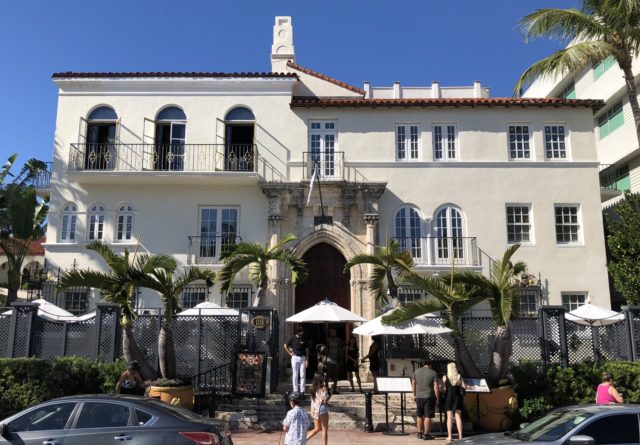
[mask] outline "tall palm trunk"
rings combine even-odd
[[[451,334],[453,339],[456,364],[462,375],[471,378],[482,378],[482,373],[476,365],[461,335],[454,331]]]
[[[637,96],[637,89],[635,83],[635,79],[633,74],[631,61],[626,61],[618,62],[624,74],[625,83],[629,101],[635,123],[638,142],[640,147],[640,105]]]
[[[511,329],[508,324],[503,326],[497,326],[491,358],[489,366],[488,376],[488,381],[491,386],[497,386],[500,380],[506,379],[507,375],[507,369],[513,350]]]
[[[169,321],[164,321],[161,326],[158,342],[160,372],[163,378],[171,379],[175,378],[176,372],[176,366],[175,349],[172,330],[172,323]]]
[[[157,372],[148,364],[146,359],[138,346],[134,336],[132,324],[130,322],[122,325],[122,342],[123,354],[126,362],[130,363],[135,360],[137,361],[140,367],[140,374],[144,380],[149,380],[157,378]]]

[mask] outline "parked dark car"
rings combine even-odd
[[[51,400],[27,409],[8,418],[0,421],[0,443],[7,443],[25,445],[101,445],[125,442],[129,445],[233,445],[228,430],[223,422],[201,416],[185,409],[169,405],[158,400],[126,395],[87,395],[66,397]]]
[[[541,418],[515,432],[489,434],[481,435],[458,441],[455,443],[472,445],[489,444],[507,445],[527,443],[529,445],[559,445],[640,444],[640,405],[575,405],[554,410]]]

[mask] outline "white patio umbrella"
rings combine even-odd
[[[196,305],[192,308],[186,309],[176,315],[180,315],[178,316],[191,315],[211,316],[222,315],[236,316],[240,313],[236,309],[230,308],[226,308],[212,302],[203,302]]]
[[[327,299],[326,299],[313,306],[286,319],[287,322],[296,323],[331,322],[366,322],[366,319],[350,311]]]
[[[353,330],[354,334],[371,336],[378,335],[402,335],[425,334],[438,335],[451,332],[451,329],[443,326],[441,322],[435,318],[436,316],[432,314],[425,314],[408,321],[392,326],[382,325],[382,317],[391,313],[398,309],[394,309],[361,325]]]
[[[53,321],[62,321],[73,322],[80,321],[76,316],[69,312],[43,299],[37,299],[30,302],[38,305],[37,315],[43,318]],[[11,310],[3,313],[2,315],[10,315],[12,311]]]
[[[565,313],[565,317],[566,319],[582,325],[594,327],[613,324],[621,321],[624,319],[624,315],[620,313],[594,305],[589,302],[570,312]]]

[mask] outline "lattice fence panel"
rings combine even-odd
[[[158,359],[158,347],[157,349],[160,316],[150,315],[142,315],[137,317],[133,324],[134,337],[135,337],[137,344],[150,366],[157,369]],[[178,344],[178,348],[182,347]]]
[[[466,345],[475,363],[482,372],[488,372],[489,359],[493,346],[495,335],[495,325],[491,317],[466,317],[462,319],[462,334]]]
[[[198,374],[198,366],[200,347],[199,343],[198,316],[180,316],[174,317],[173,328],[173,339],[176,352],[176,374],[182,376],[192,376]]]
[[[104,308],[101,310],[100,331],[100,337],[98,341],[98,345],[97,358],[103,360],[110,360],[114,357],[118,357],[122,355],[121,346],[121,342],[117,341],[118,335],[117,335],[120,330],[118,316],[118,312],[117,308]]]
[[[70,323],[67,325],[66,348],[66,355],[70,355],[81,356],[89,358],[94,358],[95,354],[95,335],[96,319],[92,318],[85,321],[76,323]]]
[[[608,360],[631,360],[628,349],[627,331],[625,321],[624,321],[606,326],[596,327],[599,341],[600,353],[603,359]]]
[[[239,325],[238,316],[204,316],[200,318],[202,324],[201,331],[200,354],[201,360],[201,373],[233,361],[237,343]],[[229,380],[231,377],[231,367],[229,367],[228,374]]]
[[[577,323],[567,320],[566,323],[567,347],[569,362],[571,364],[594,360],[593,344],[591,327],[581,325]]]
[[[635,342],[635,346],[636,354],[640,354],[640,312],[638,313],[633,313],[632,321],[633,337]]]
[[[541,355],[539,333],[539,322],[538,318],[518,318],[511,321],[511,330],[513,342],[513,350],[511,362],[516,363],[523,361],[541,361]]]
[[[279,353],[280,349],[279,344],[280,344],[279,337],[279,320],[277,312],[273,310],[272,315],[272,324],[273,328],[272,333],[272,341],[271,339],[272,347],[271,354],[272,358],[271,365],[271,391],[275,391],[277,389],[279,376]]]
[[[33,309],[19,306],[17,308],[17,314],[13,352],[13,357],[24,357],[29,355],[30,339],[29,333],[32,326]]]
[[[9,356],[8,345],[10,333],[11,315],[0,315],[0,357],[5,357]]]
[[[36,317],[33,348],[33,355],[43,359],[49,359],[63,355],[64,347],[64,331],[65,323],[46,320],[40,317]]]

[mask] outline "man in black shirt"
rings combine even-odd
[[[296,331],[295,336],[290,339],[284,346],[285,351],[291,356],[291,361],[293,385],[293,391],[299,394],[303,394],[305,389],[305,385],[306,369],[308,365],[309,349],[309,342],[304,336],[304,329],[300,326]]]

